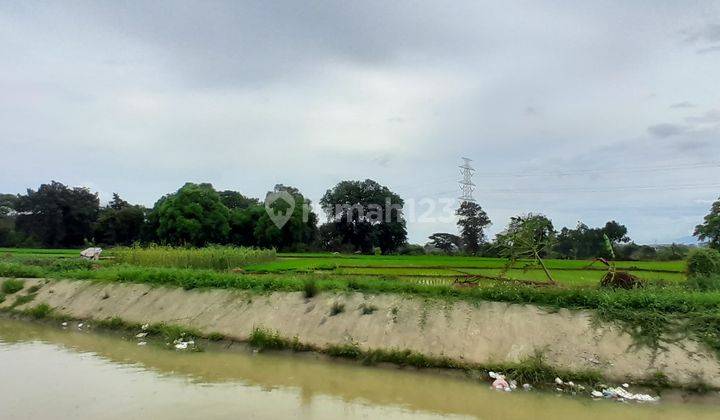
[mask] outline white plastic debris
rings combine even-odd
[[[570,381],[569,381],[565,384],[568,386],[573,387],[575,386],[574,382]]]
[[[79,328],[82,328],[84,325],[84,323],[80,323],[76,326]]]
[[[144,323],[141,327],[142,330],[144,331],[148,329],[149,328],[149,324],[147,322],[145,325]]]
[[[68,323],[66,322],[62,322],[62,324],[60,324],[64,327],[67,327]]]
[[[139,333],[134,337],[139,338],[143,338],[147,336],[149,334],[146,332],[141,332],[143,333]]]
[[[591,393],[591,395],[595,398],[599,398],[603,397],[603,393],[599,391],[595,390],[594,389]]]
[[[629,385],[628,383],[624,383],[623,382],[622,387],[627,389],[628,387],[629,389]]]
[[[564,383],[562,379],[558,377],[555,378],[555,383],[559,385],[563,385]]]
[[[526,383],[522,385],[523,389],[526,390],[531,390],[532,388],[532,386],[528,383]]]
[[[80,254],[82,258],[94,260],[98,260],[102,251],[102,249],[98,247],[91,247],[81,251],[81,253]]]
[[[490,370],[489,375],[492,379],[497,379],[498,375],[498,374],[492,371],[491,372]]]
[[[145,346],[147,343],[145,341],[141,341],[136,344],[139,346]]]
[[[184,350],[188,348],[188,343],[186,342],[180,342],[174,345],[175,348],[180,350]]]
[[[605,398],[613,398],[619,401],[623,401],[627,400],[645,402],[654,402],[659,400],[661,398],[651,396],[647,394],[634,394],[630,392],[622,387],[617,387],[611,388],[604,389],[602,393]]]

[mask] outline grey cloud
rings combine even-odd
[[[687,117],[686,120],[689,123],[701,124],[710,123],[715,123],[720,122],[720,110],[715,109],[709,111],[702,115],[698,116]]]
[[[707,47],[707,48],[698,49],[697,52],[699,54],[705,54],[709,53],[720,52],[720,45],[716,45],[716,46]]]
[[[14,175],[0,178],[0,192],[19,192],[54,178],[73,185],[92,180],[100,191],[118,191],[129,199],[149,205],[187,180],[204,181],[259,197],[279,181],[295,185],[316,201],[335,181],[371,176],[389,185],[413,185],[418,195],[455,189],[457,158],[468,154],[487,177],[475,179],[484,189],[500,186],[513,190],[503,194],[477,193],[500,230],[510,215],[526,211],[544,211],[560,225],[588,219],[588,202],[610,202],[638,239],[666,230],[666,219],[650,223],[645,215],[668,201],[684,202],[683,191],[656,196],[571,194],[565,189],[639,183],[618,169],[719,155],[716,132],[699,120],[647,127],[659,121],[677,121],[666,101],[686,99],[683,105],[714,102],[715,76],[710,72],[687,73],[698,65],[712,66],[717,55],[687,54],[687,45],[677,49],[677,34],[684,22],[703,20],[706,14],[681,2],[652,2],[654,13],[646,13],[649,2],[482,2],[459,0],[451,2],[387,1],[174,1],[130,2],[80,0],[69,2],[0,2],[0,56],[13,58],[0,61],[0,146],[3,153],[3,170]],[[528,196],[519,192],[527,178],[497,176],[527,168],[551,175],[530,181],[553,190],[552,194]],[[717,43],[712,27],[686,35],[693,49],[713,48]],[[642,175],[647,184],[675,182],[667,173]],[[570,169],[580,173],[588,168],[598,169],[591,175],[553,175]],[[422,240],[422,226],[410,226],[410,240]],[[647,207],[637,218],[622,205]],[[685,212],[691,227],[701,215]],[[455,231],[453,223],[431,229]],[[653,91],[652,102],[642,95]],[[559,155],[573,158],[558,163]],[[516,118],[540,114],[543,118]]]
[[[675,103],[671,105],[670,104],[670,108],[676,109],[681,108],[694,108],[697,106],[696,105],[688,101],[683,101],[681,102]]]
[[[711,23],[695,29],[684,31],[685,37],[686,42],[716,42],[720,41],[720,23]]]
[[[664,138],[677,135],[684,133],[687,129],[687,127],[675,124],[665,123],[651,126],[647,129],[650,134],[655,137]]]

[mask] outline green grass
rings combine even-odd
[[[367,365],[372,365],[380,363],[390,363],[400,366],[406,366],[418,368],[441,368],[462,369],[468,371],[481,371],[485,374],[490,371],[502,372],[510,379],[514,379],[520,383],[551,384],[555,377],[591,384],[599,383],[602,379],[601,374],[595,371],[577,371],[573,372],[555,369],[544,362],[543,354],[537,354],[522,360],[518,363],[488,364],[481,365],[460,362],[444,357],[430,357],[410,350],[394,349],[387,350],[381,349],[363,350],[354,342],[321,348],[300,343],[297,338],[289,339],[281,337],[278,332],[256,327],[251,334],[248,343],[252,346],[261,350],[278,350],[311,351],[323,353],[331,357],[357,360]]]
[[[241,267],[249,264],[270,261],[275,258],[275,251],[242,247],[226,247],[216,246],[201,248],[187,248],[155,246],[146,248],[135,247],[131,248],[116,248],[111,250],[110,255],[118,262],[141,266],[155,266],[189,268],[209,268],[223,270]]]
[[[8,279],[3,282],[1,289],[3,293],[7,295],[12,294],[18,292],[24,288],[24,281],[15,279]]]
[[[43,303],[33,308],[23,311],[23,314],[30,316],[36,319],[43,319],[49,316],[52,312],[52,308],[47,304]]]
[[[698,286],[696,291],[688,287],[682,273],[671,270],[681,267],[677,262],[626,263],[641,269],[662,271],[634,271],[636,275],[649,281],[649,286],[641,290],[602,290],[597,287],[604,270],[593,270],[586,261],[549,260],[547,265],[560,267],[552,272],[561,286],[539,288],[511,282],[482,278],[474,289],[453,287],[454,274],[445,273],[469,274],[493,277],[501,275],[505,260],[470,257],[339,256],[317,255],[284,256],[276,261],[250,265],[241,273],[209,269],[150,267],[108,262],[89,267],[74,263],[36,262],[0,262],[0,277],[41,277],[81,279],[101,281],[141,283],[182,287],[186,289],[205,288],[240,289],[258,293],[278,291],[302,292],[307,299],[324,292],[394,293],[412,295],[424,299],[464,300],[470,302],[493,301],[534,304],[546,307],[593,310],[598,319],[617,322],[636,338],[638,344],[657,348],[667,344],[671,336],[680,334],[702,342],[720,353],[720,291],[711,291],[712,287]],[[540,281],[544,280],[542,272],[526,261],[505,273],[506,277]],[[496,268],[478,268],[495,264]]]

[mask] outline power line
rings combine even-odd
[[[605,192],[628,191],[653,190],[687,190],[701,188],[715,188],[720,187],[720,183],[712,183],[710,184],[695,184],[673,185],[657,185],[635,186],[626,186],[603,188],[558,188],[541,190],[537,189],[511,189],[513,188],[477,190],[485,193],[511,193],[530,194],[537,193],[544,194],[556,192]]]
[[[550,170],[544,171],[529,171],[509,173],[483,173],[478,175],[490,178],[518,178],[529,177],[552,176],[582,175],[587,174],[627,173],[648,172],[708,168],[720,168],[720,162],[702,162],[695,163],[668,165],[660,165],[645,167],[603,169],[605,168],[591,169],[567,170],[562,170],[554,171]]]

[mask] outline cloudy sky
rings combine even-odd
[[[20,193],[52,179],[97,190],[104,201],[115,191],[130,201],[148,205],[187,181],[204,182],[261,198],[276,182],[295,186],[315,201],[339,180],[372,178],[396,191],[417,207],[408,229],[411,241],[422,242],[434,231],[456,231],[437,199],[457,197],[460,156],[471,157],[477,170],[475,197],[493,219],[493,233],[503,228],[511,215],[532,211],[546,213],[558,227],[583,221],[595,226],[613,218],[627,225],[635,241],[663,243],[687,237],[720,193],[720,1],[526,1],[202,1],[96,1],[0,2],[0,192]]]

